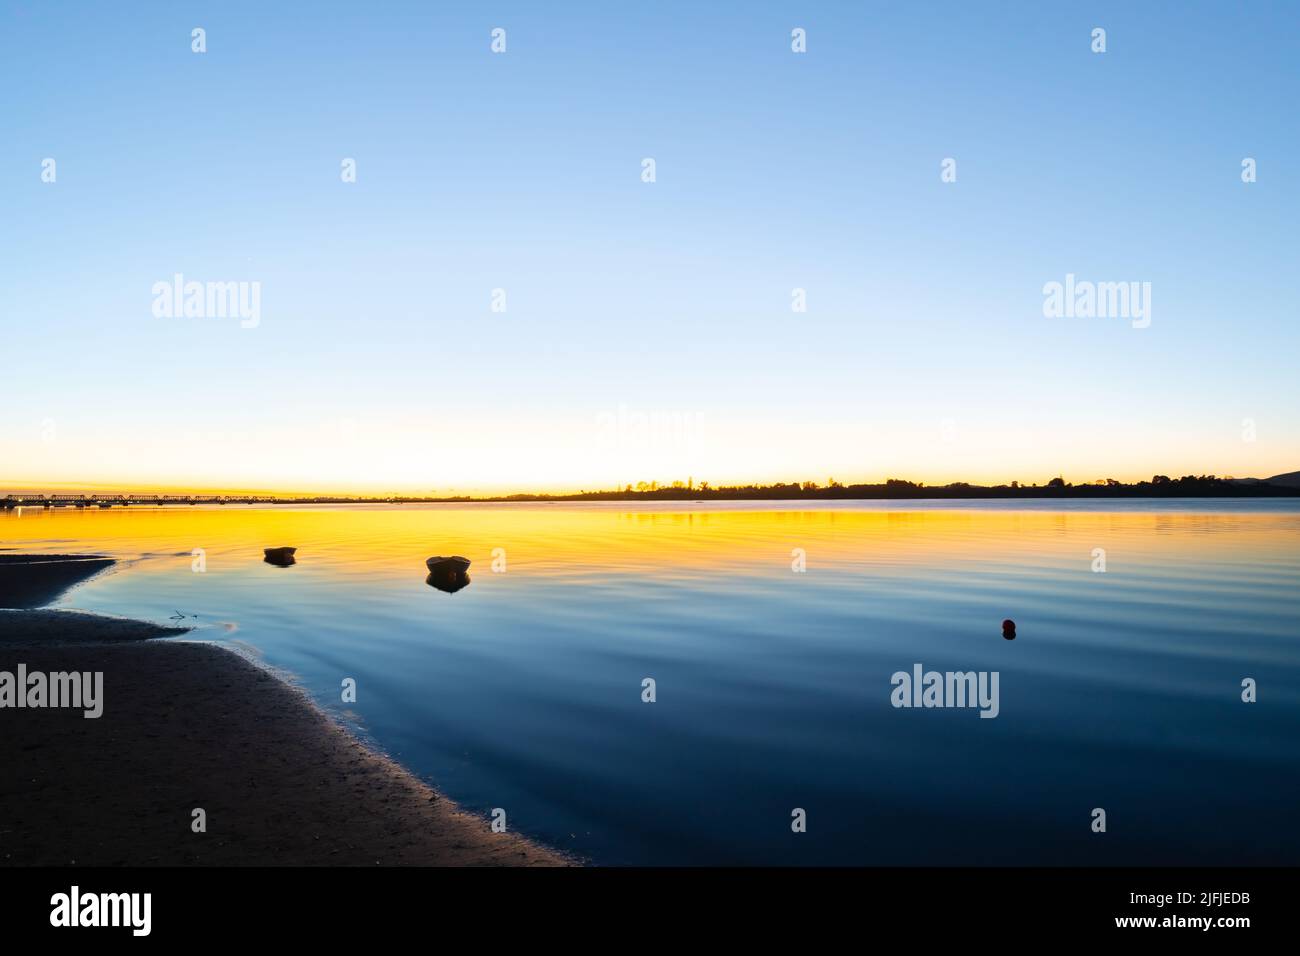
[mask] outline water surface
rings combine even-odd
[[[1285,501],[1175,501],[432,505],[289,508],[197,507],[25,510],[0,516],[0,549],[102,552],[124,559],[116,569],[68,593],[59,604],[164,622],[183,614],[203,639],[235,643],[294,675],[323,705],[357,723],[375,743],[472,810],[506,809],[510,826],[602,864],[1075,864],[1300,863],[1300,646],[1300,508]],[[920,662],[926,669],[1000,672],[1000,716],[981,720],[974,709],[894,709],[890,675]],[[452,595],[426,586],[424,558],[437,554],[471,557],[471,585]],[[262,563],[263,547],[296,545],[298,563],[285,569]],[[1241,681],[1257,680],[1259,703],[1242,703]],[[355,678],[358,702],[341,704],[340,683]],[[1094,807],[1107,810],[1107,833],[1090,830]],[[807,833],[791,832],[792,809],[807,811]],[[999,622],[1015,619],[1019,639],[1003,641]],[[641,701],[645,677],[656,680],[656,703]],[[792,570],[801,548],[807,570]]]

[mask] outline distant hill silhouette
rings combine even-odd
[[[1227,479],[1235,483],[1245,485],[1255,485],[1266,484],[1278,487],[1300,487],[1300,471],[1277,475],[1264,479],[1251,478]]]

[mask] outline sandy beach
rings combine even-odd
[[[89,720],[75,708],[0,709],[0,864],[144,866],[161,865],[489,865],[534,866],[569,865],[566,857],[511,833],[493,834],[486,820],[465,812],[387,757],[373,752],[324,713],[303,693],[236,654],[215,645],[157,638],[183,634],[183,630],[75,611],[0,609],[0,671],[103,672],[103,715]],[[192,830],[195,809],[205,811],[206,833]]]

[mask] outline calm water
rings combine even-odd
[[[340,681],[355,677],[359,699],[345,715],[394,757],[471,809],[506,808],[510,826],[600,863],[1073,864],[1300,863],[1300,509],[1290,503],[1186,501],[1083,503],[872,503],[800,505],[573,505],[33,510],[0,516],[2,549],[107,552],[125,563],[67,595],[61,605],[164,621],[177,612],[194,616],[200,638],[240,644],[298,679],[323,705],[341,714]],[[893,709],[890,676],[919,662],[927,669],[1000,671],[1000,716],[981,720],[973,709]],[[470,556],[472,585],[453,595],[425,586],[424,558],[438,553]],[[263,546],[297,545],[299,564],[280,569],[261,563]],[[1259,703],[1240,701],[1242,678],[1258,681]],[[1106,808],[1108,833],[1090,832],[1092,808]],[[791,833],[791,809],[807,810],[807,833]],[[642,678],[656,679],[657,702],[641,702]],[[805,549],[807,572],[792,572],[792,550]],[[1015,642],[1001,639],[1003,617],[1018,622]],[[194,548],[206,551],[206,573],[191,571]],[[1106,549],[1106,573],[1093,572],[1093,549]],[[505,572],[492,572],[494,548],[505,549]]]

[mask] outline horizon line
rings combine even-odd
[[[925,490],[956,492],[1059,491],[1070,489],[1126,489],[1159,488],[1166,484],[1227,484],[1245,488],[1255,484],[1282,489],[1289,485],[1267,485],[1271,480],[1300,474],[1300,470],[1259,478],[1209,474],[1169,476],[1156,473],[1151,478],[1128,482],[1108,478],[1069,483],[1060,474],[1043,483],[1024,483],[1016,479],[992,485],[959,480],[937,484],[892,477],[878,481],[839,482],[829,477],[824,484],[813,480],[782,482],[715,485],[707,481],[642,482],[601,489],[510,491],[465,490],[391,491],[383,492],[183,487],[160,486],[146,491],[135,485],[104,483],[95,485],[54,481],[37,485],[27,482],[0,482],[0,495],[7,499],[21,498],[83,500],[186,500],[257,499],[268,502],[283,501],[428,502],[455,501],[553,500],[557,499],[679,497],[696,494],[712,497],[749,497],[769,491],[786,496],[850,497],[847,492],[856,489],[880,492],[893,491],[901,494]]]

